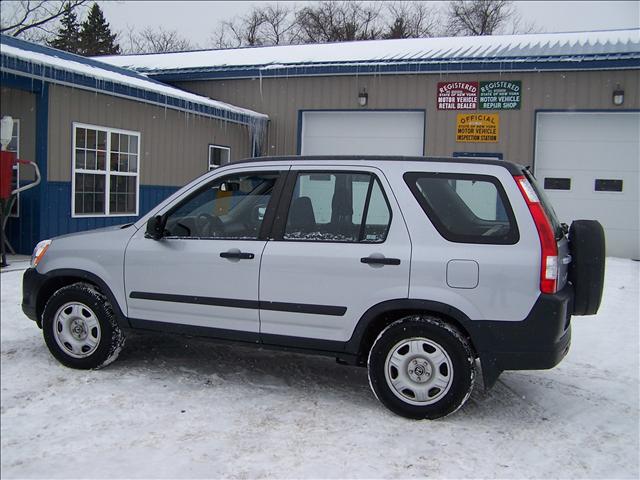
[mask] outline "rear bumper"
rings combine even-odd
[[[573,297],[573,289],[568,285],[561,291],[552,295],[541,294],[527,318],[518,322],[506,322],[484,321],[471,322],[475,326],[472,336],[481,360],[486,387],[490,387],[504,370],[527,370],[552,368],[560,362],[569,351],[571,339],[571,316]]]

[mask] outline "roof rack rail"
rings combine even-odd
[[[282,156],[275,156],[253,157],[233,162],[233,164],[252,163],[261,163],[283,161],[287,162],[292,161],[298,162],[299,161],[307,162],[314,161],[318,162],[327,161],[347,161],[354,162],[373,161],[377,162],[382,161],[387,162],[443,162],[455,164],[480,164],[501,166],[507,169],[510,173],[515,175],[520,174],[525,167],[521,165],[505,160],[501,160],[491,157],[448,157],[444,156],[440,157],[388,155],[315,155],[311,156],[307,155],[286,155]]]

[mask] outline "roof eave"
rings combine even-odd
[[[605,70],[640,69],[640,54],[621,53],[602,56],[553,56],[530,58],[497,58],[473,60],[465,59],[440,59],[409,61],[393,61],[301,64],[293,64],[278,66],[256,65],[237,67],[217,67],[174,69],[139,69],[149,77],[162,81],[176,81],[209,80],[237,78],[269,78],[307,76],[357,75],[436,73],[507,72],[582,70]]]

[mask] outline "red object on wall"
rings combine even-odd
[[[12,188],[13,167],[18,162],[14,152],[4,151],[0,151],[0,199],[6,200],[11,196]]]

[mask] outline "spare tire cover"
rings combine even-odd
[[[597,220],[576,220],[571,225],[569,232],[570,249],[572,258],[569,270],[569,280],[572,284],[574,289],[574,298],[573,315],[591,315],[596,314],[600,306],[604,282],[605,260],[605,237],[603,227]]]

